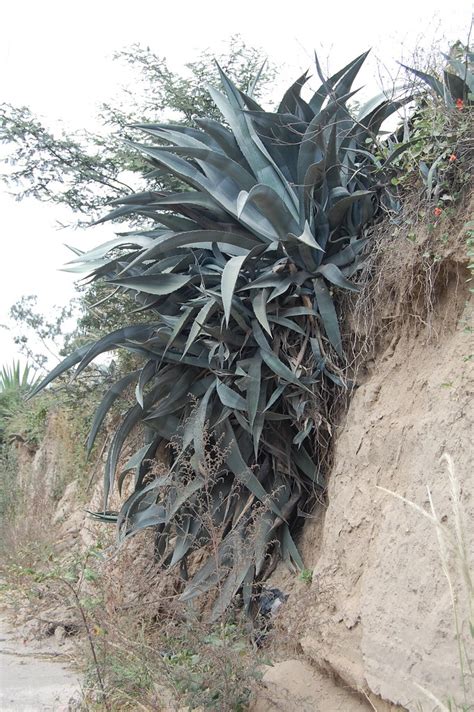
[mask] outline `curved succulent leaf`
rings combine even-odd
[[[86,445],[87,453],[89,454],[93,446],[99,430],[109,410],[117,398],[121,396],[125,389],[139,377],[140,371],[136,370],[131,372],[114,384],[107,392],[95,412],[94,417],[88,437]]]
[[[222,273],[221,290],[224,313],[226,321],[226,325],[228,326],[230,318],[232,301],[236,284],[240,274],[240,270],[248,256],[244,255],[240,256],[231,257],[227,262]]]
[[[233,410],[244,411],[246,410],[246,402],[243,397],[218,379],[216,379],[216,387],[217,393],[223,405],[228,407]]]
[[[130,289],[143,293],[158,295],[165,295],[170,294],[180,289],[199,277],[190,275],[183,275],[168,273],[133,277],[124,277],[110,281],[111,284]]]
[[[87,349],[80,362],[76,372],[76,376],[81,372],[99,355],[105,352],[127,344],[133,347],[134,342],[149,339],[154,333],[156,326],[148,324],[142,324],[138,325],[125,327],[114,331],[99,340]]]
[[[334,304],[328,289],[323,279],[315,279],[313,283],[318,310],[327,336],[331,344],[339,356],[343,355],[342,342],[337,313]]]
[[[435,77],[419,70],[412,68],[400,63],[403,68],[412,73],[423,81],[434,91],[436,95],[443,99],[444,96],[444,88],[442,82]]]
[[[67,371],[82,361],[86,354],[90,351],[92,344],[88,344],[78,349],[68,356],[45,377],[41,382],[36,385],[28,395],[28,400],[36,395],[54,380]]]

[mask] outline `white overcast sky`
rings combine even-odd
[[[291,80],[310,65],[314,48],[335,71],[369,47],[373,48],[372,58],[362,79],[375,85],[376,59],[393,70],[397,59],[408,61],[416,48],[429,48],[436,40],[445,51],[455,39],[466,40],[471,20],[472,6],[469,0],[432,0],[377,2],[365,0],[301,0],[297,3],[259,0],[227,2],[211,0],[149,1],[98,0],[74,2],[63,0],[5,0],[2,4],[2,27],[0,47],[0,101],[29,106],[47,122],[94,129],[95,108],[99,102],[117,95],[124,79],[122,67],[111,60],[113,52],[138,41],[168,59],[171,67],[177,69],[207,47],[219,53],[230,35],[240,33],[247,43],[260,47],[277,65],[282,65],[285,79]],[[43,310],[68,302],[73,294],[73,275],[57,271],[71,254],[63,247],[64,241],[84,249],[113,237],[111,226],[78,231],[58,230],[55,224],[71,217],[56,206],[28,201],[17,203],[4,192],[0,194],[2,237],[0,289],[0,324],[8,324],[8,308],[24,294],[37,294]],[[11,333],[0,327],[0,366],[16,355]]]

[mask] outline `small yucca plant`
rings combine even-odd
[[[150,323],[124,327],[71,355],[48,375],[36,392],[73,365],[79,374],[99,353],[120,347],[144,358],[142,368],[126,375],[108,391],[96,413],[88,443],[89,450],[111,405],[131,383],[136,383],[136,404],[128,410],[110,445],[105,472],[104,519],[116,519],[121,540],[150,525],[157,528],[157,552],[165,566],[184,565],[190,553],[208,544],[210,530],[203,523],[209,515],[222,533],[218,554],[210,557],[187,584],[182,598],[189,599],[221,583],[213,615],[218,616],[241,586],[248,606],[254,579],[265,574],[269,548],[297,567],[304,568],[291,534],[298,517],[325,486],[320,455],[330,436],[326,405],[333,389],[343,386],[343,345],[334,297],[340,289],[357,290],[351,279],[361,267],[367,238],[363,229],[374,220],[382,203],[390,206],[393,200],[384,187],[384,171],[371,152],[382,124],[402,103],[387,100],[371,102],[354,117],[347,106],[353,81],[367,56],[363,54],[327,80],[315,62],[322,84],[307,102],[300,93],[309,76],[302,75],[284,95],[276,113],[268,113],[239,89],[221,72],[222,92],[211,86],[209,90],[225,121],[198,119],[195,128],[162,124],[138,126],[152,142],[132,145],[149,159],[154,171],[148,177],[169,175],[181,182],[181,192],[147,191],[116,201],[117,208],[103,220],[141,215],[154,222],[151,228],[128,232],[86,254],[81,254],[69,265],[134,296],[139,310],[148,310]],[[145,444],[119,472],[119,489],[127,473],[135,472],[134,491],[117,515],[106,510],[124,440],[138,423],[145,425]],[[160,443],[179,434],[181,445],[166,476],[150,476],[149,464]],[[217,445],[225,459],[210,483],[204,465],[209,449]],[[256,534],[249,547],[249,529]]]

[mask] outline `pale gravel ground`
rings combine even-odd
[[[54,639],[50,642],[25,641],[19,632],[14,629],[5,614],[0,611],[0,712],[68,712],[70,698],[78,699],[79,693],[79,678],[67,664],[67,657],[55,643]]]

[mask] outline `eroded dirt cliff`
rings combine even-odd
[[[473,692],[463,688],[459,644],[466,646],[464,657],[473,659],[473,639],[469,632],[469,591],[466,582],[474,551],[473,416],[472,302],[466,305],[465,272],[459,263],[455,278],[440,286],[432,327],[439,330],[410,327],[410,321],[394,333],[389,344],[370,364],[337,431],[333,466],[329,480],[327,504],[322,520],[316,519],[305,524],[300,545],[313,572],[311,585],[297,584],[281,568],[274,577],[274,583],[293,593],[279,623],[281,639],[301,653],[304,660],[336,677],[340,686],[358,692],[378,710],[399,709],[431,711],[441,709],[433,699],[463,703]],[[432,514],[430,496],[442,528],[437,527],[427,515]],[[465,552],[459,554],[456,529],[464,536]],[[452,459],[455,481],[450,481],[446,452]],[[269,689],[281,686],[270,674],[267,678]]]

